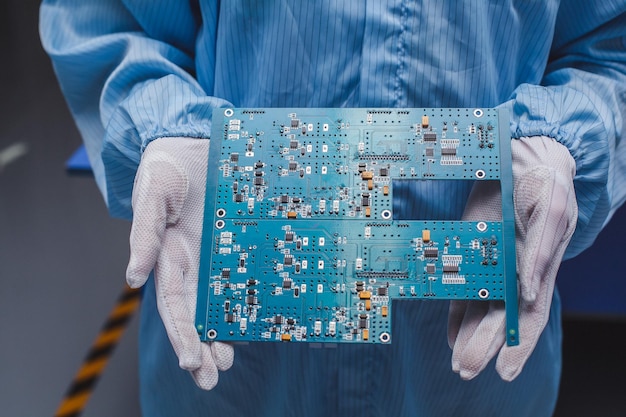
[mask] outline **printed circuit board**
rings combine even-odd
[[[501,109],[333,109],[229,108],[214,110],[208,170],[204,224],[199,275],[196,327],[202,341],[250,341],[390,343],[393,299],[504,300],[507,318],[507,344],[518,344],[517,295],[510,141],[508,115]],[[502,221],[435,220],[403,215],[399,189],[438,181],[498,181],[502,192]]]

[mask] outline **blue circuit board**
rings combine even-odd
[[[472,300],[504,300],[506,309],[508,345],[518,344],[517,290],[509,124],[507,112],[497,109],[352,109],[330,108],[288,109],[280,108],[244,109],[216,109],[213,116],[199,276],[196,325],[202,341],[245,341],[391,343],[391,319],[394,299]],[[399,214],[402,203],[393,192],[412,183],[433,181],[499,181],[503,197],[501,221],[476,221],[416,219]]]

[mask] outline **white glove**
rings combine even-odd
[[[448,328],[448,342],[453,351],[452,358],[452,369],[464,379],[472,379],[482,371],[497,353],[496,369],[503,380],[510,381],[517,377],[534,349],[539,338],[548,321],[556,275],[566,248],[575,229],[578,213],[573,183],[575,172],[575,162],[565,147],[551,138],[541,136],[512,140],[512,148],[517,264],[520,294],[519,307],[519,346],[507,346],[505,342],[505,312],[503,302],[451,301]],[[463,220],[501,220],[501,206],[500,185],[494,182],[482,182],[475,185],[470,196],[463,216]]]
[[[179,360],[179,367],[189,371],[199,387],[208,390],[214,387],[218,380],[218,370],[225,371],[231,367],[234,355],[232,346],[220,342],[202,343],[194,326],[198,280],[198,271],[209,144],[209,140],[188,138],[161,138],[150,143],[144,151],[135,180],[132,197],[133,219],[130,237],[130,259],[126,275],[128,284],[134,289],[143,285],[154,268],[157,306],[169,338]]]

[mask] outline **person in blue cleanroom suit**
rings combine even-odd
[[[550,416],[556,402],[561,364],[560,302],[552,287],[561,256],[572,257],[588,247],[626,196],[626,148],[623,115],[626,110],[626,0],[473,1],[228,1],[50,0],[41,7],[41,35],[88,150],[97,181],[112,215],[133,220],[127,281],[133,286],[146,285],[140,336],[141,405],[146,416],[254,415],[469,416]],[[399,302],[394,307],[394,343],[389,346],[346,346],[312,349],[305,345],[264,343],[233,347],[222,343],[200,344],[193,328],[203,186],[212,108],[223,107],[506,107],[511,113],[520,294],[520,347],[506,347],[502,330],[503,309],[496,303]],[[445,203],[436,189],[410,190],[412,208],[430,200],[436,209],[468,219],[495,216],[498,196],[486,187],[469,190],[462,186],[445,191]],[[154,279],[146,279],[154,267]]]

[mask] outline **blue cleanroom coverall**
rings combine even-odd
[[[45,1],[41,9],[41,35],[88,150],[98,184],[112,215],[130,219],[133,179],[143,150],[153,139],[169,136],[209,137],[212,108],[223,106],[256,107],[505,107],[511,112],[511,137],[546,135],[567,146],[576,163],[575,187],[579,209],[578,225],[565,257],[571,257],[588,247],[626,196],[626,159],[623,118],[626,107],[626,1],[599,0],[331,1],[164,0],[155,2],[137,0]],[[561,363],[560,302],[555,294],[550,321],[521,375],[511,383],[503,382],[490,366],[472,381],[463,381],[450,369],[450,352],[446,340],[447,303],[412,301],[394,303],[394,343],[389,346],[344,346],[316,349],[304,345],[263,343],[236,347],[234,367],[222,373],[216,389],[202,392],[178,365],[156,310],[153,285],[147,286],[141,320],[140,350],[141,404],[146,416],[255,415],[435,416],[472,415],[538,416],[551,414],[556,401]],[[468,191],[462,187],[428,198],[437,207],[459,217]]]

